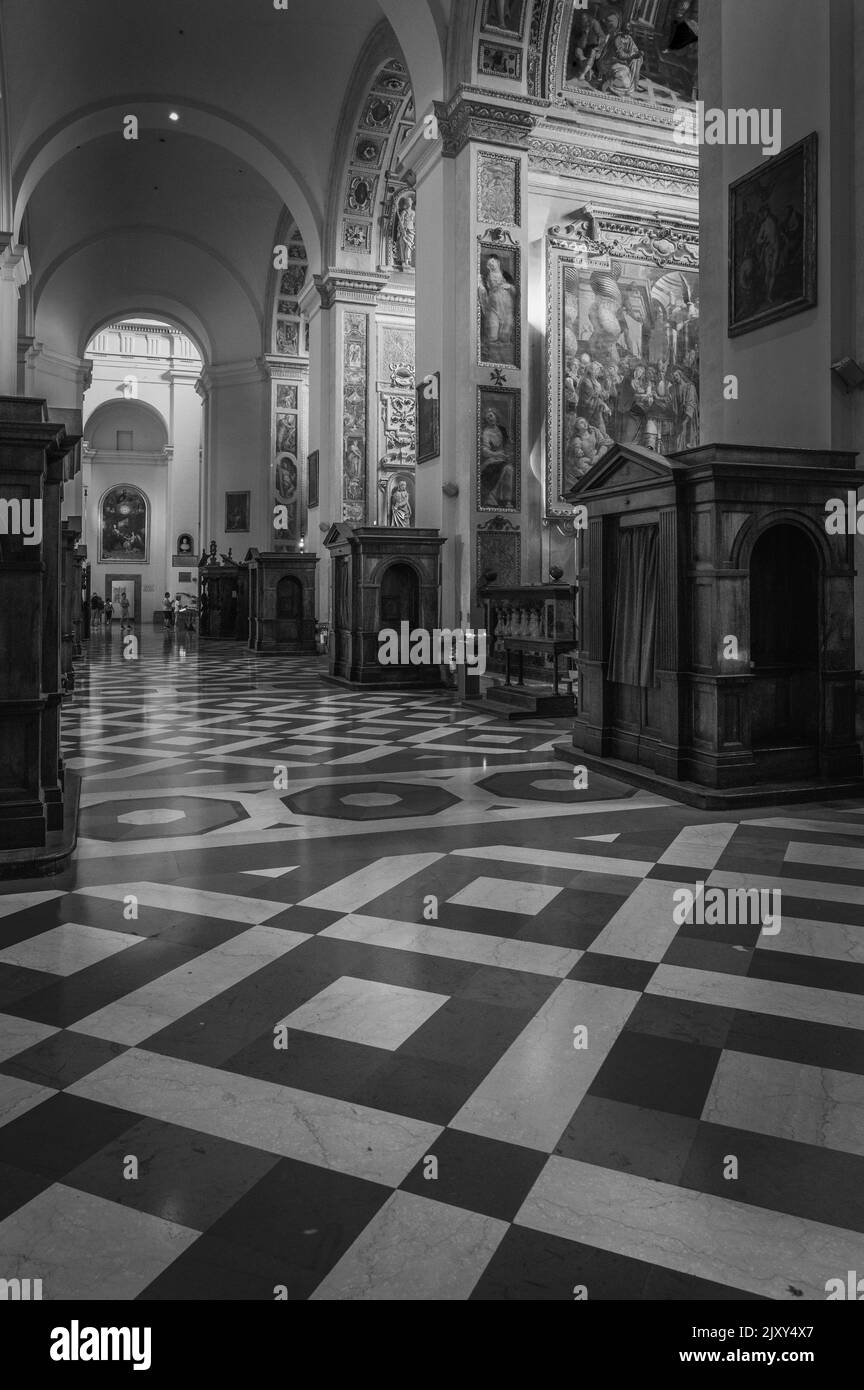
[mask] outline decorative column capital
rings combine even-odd
[[[206,368],[201,372],[195,385],[196,394],[206,399],[212,391],[221,387],[233,387],[260,383],[268,379],[268,373],[265,362],[261,359],[249,359],[249,360],[215,365]]]
[[[322,309],[329,310],[337,303],[375,307],[380,292],[389,281],[390,275],[389,271],[375,271],[349,270],[330,266],[325,273],[314,277],[314,282],[320,298]]]
[[[27,247],[13,242],[12,233],[0,233],[0,280],[14,282],[19,290],[29,281],[31,274],[31,268],[29,254]]]
[[[510,148],[526,149],[541,117],[536,100],[517,97],[491,96],[481,89],[463,86],[448,103],[435,103],[435,114],[444,157],[456,158],[470,141],[501,145]]]

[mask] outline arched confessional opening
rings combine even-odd
[[[420,611],[420,587],[418,575],[411,566],[399,562],[388,567],[382,577],[380,603],[382,628],[392,628],[398,632],[401,623],[407,622],[412,630],[418,628]]]
[[[800,745],[808,770],[815,770],[819,728],[819,597],[820,573],[817,552],[805,532],[797,526],[782,524],[769,528],[755,544],[750,563],[751,660],[754,682],[752,709],[752,739],[755,752]]]

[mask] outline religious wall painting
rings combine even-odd
[[[103,496],[99,505],[99,563],[107,563],[119,559],[129,562],[144,564],[149,563],[149,533],[150,509],[148,500],[143,492],[135,486],[123,486],[112,487]]]
[[[296,455],[298,448],[298,418],[296,414],[278,412],[276,416],[276,434],[275,445],[277,453],[290,453]]]
[[[478,59],[478,70],[481,75],[509,81],[520,81],[522,76],[523,62],[523,52],[521,48],[515,48],[507,45],[487,42],[481,42],[479,46]]]
[[[483,32],[490,32],[503,34],[518,38],[522,37],[527,0],[484,0],[481,28]]]
[[[478,192],[478,222],[504,227],[521,225],[520,168],[519,160],[513,157],[482,151],[478,154],[477,172]]]
[[[496,366],[506,365],[518,369],[521,365],[521,260],[520,249],[505,231],[496,230],[478,239],[479,253],[478,278],[478,325],[479,359],[481,365]]]
[[[278,541],[295,542],[300,539],[300,483],[297,459],[294,454],[285,454],[277,457],[274,474],[274,535]]]
[[[226,492],[225,532],[248,532],[250,528],[250,517],[251,495],[249,491],[231,492]]]
[[[730,186],[729,336],[735,337],[814,307],[817,302],[818,137],[815,133],[774,158],[765,162]]]
[[[629,237],[631,258],[609,256],[592,258],[551,245],[548,252],[549,282],[549,429],[547,439],[547,515],[566,515],[565,495],[614,443],[633,444],[667,456],[700,443],[699,270],[652,263],[647,258],[656,244],[674,257],[682,242],[645,232]]]
[[[689,101],[696,99],[698,75],[698,0],[589,0],[583,8],[574,5],[560,73],[567,90],[579,89],[599,91],[618,98],[668,103],[674,99]]]
[[[278,410],[285,410],[296,411],[298,408],[298,386],[285,383],[277,383],[276,390],[276,405]]]
[[[343,413],[342,520],[362,525],[366,518],[367,483],[366,469],[368,429],[367,410],[368,371],[367,316],[346,311],[343,324]]]
[[[478,391],[477,434],[477,509],[483,512],[519,512],[521,504],[521,392],[517,389],[480,387]]]
[[[440,457],[440,371],[432,374],[428,374],[416,384],[416,426],[417,430],[416,457],[418,465]]]

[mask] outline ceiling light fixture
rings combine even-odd
[[[180,120],[179,114],[175,111],[169,112],[169,120],[176,122]]]

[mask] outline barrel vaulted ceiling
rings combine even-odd
[[[420,113],[443,94],[449,0],[289,0],[285,11],[266,0],[90,0],[74,4],[48,0],[0,0],[5,108],[16,238],[30,249],[36,337],[57,352],[80,355],[92,330],[114,315],[144,311],[168,313],[208,344],[213,363],[246,360],[260,355],[273,243],[286,207],[302,232],[313,272],[320,269],[336,133],[356,65],[374,32],[389,24],[393,51],[408,67]],[[124,139],[124,117],[138,119],[138,140]]]

